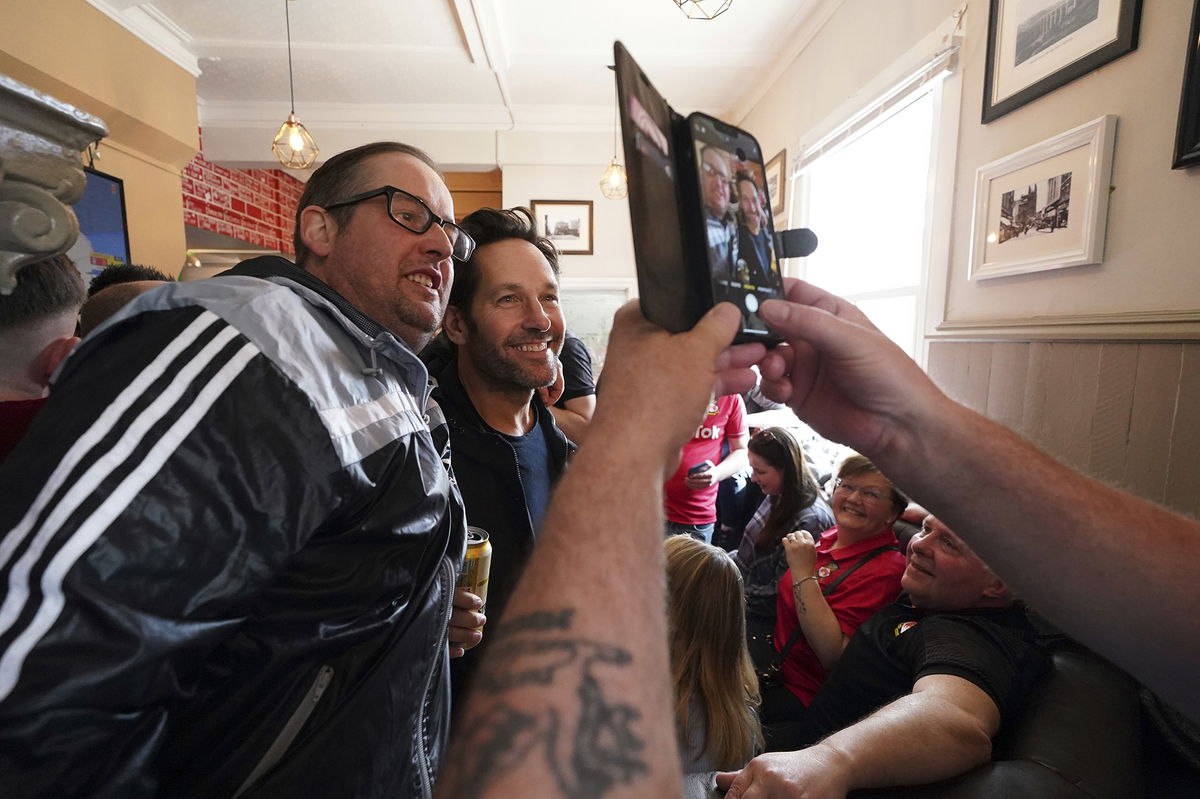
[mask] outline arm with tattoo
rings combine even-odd
[[[721,306],[688,333],[672,336],[648,324],[631,304],[618,314],[610,340],[604,387],[588,437],[555,492],[536,549],[496,632],[493,646],[481,664],[437,788],[440,797],[532,796],[583,799],[623,796],[678,796],[682,789],[672,707],[664,601],[661,488],[715,388],[727,392],[741,391],[753,383],[753,374],[744,367],[763,354],[759,344],[727,351],[739,317],[732,307]]]

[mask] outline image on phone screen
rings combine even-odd
[[[760,149],[752,136],[729,126],[718,125],[699,115],[689,117],[693,137],[701,204],[703,211],[709,265],[711,273],[713,302],[730,301],[742,311],[744,332],[767,334],[767,328],[757,313],[763,300],[782,297],[782,282],[774,245],[774,230]]]

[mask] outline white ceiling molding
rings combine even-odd
[[[587,142],[593,134],[608,133],[608,151],[599,161],[611,159],[613,106],[612,41],[618,37],[630,48],[663,95],[680,111],[702,110],[736,124],[844,0],[744,0],[714,22],[700,23],[684,18],[664,0],[605,0],[604,4],[546,0],[296,0],[292,8],[292,41],[297,111],[328,155],[375,138],[436,137],[453,140],[461,132],[461,161],[502,160],[505,134],[552,134],[555,148],[569,149],[556,134],[575,131]],[[209,133],[205,138],[206,156],[241,163],[265,160],[264,147],[287,111],[288,63],[285,28],[275,0],[87,0],[91,4],[196,77],[198,117]]]
[[[388,125],[418,127],[427,130],[492,130],[509,125],[508,111],[499,104],[393,105],[377,105],[322,103],[309,103],[304,106],[304,122],[308,127],[353,129],[371,125]],[[514,130],[554,130],[607,131],[611,135],[612,125],[611,110],[592,106],[536,106],[514,106],[512,112],[517,121]],[[223,125],[261,125],[273,123],[279,115],[280,103],[275,101],[260,103],[210,102],[198,103],[198,118],[202,126]]]
[[[416,55],[423,58],[440,57],[447,61],[459,61],[463,53],[459,49],[442,46],[420,46],[372,43],[319,42],[292,40],[292,53],[364,53]],[[239,40],[222,38],[192,39],[190,48],[198,58],[212,58],[260,55],[264,51],[278,50],[286,54],[287,44],[281,40]],[[487,66],[482,61],[479,66]]]
[[[518,125],[513,112],[510,89],[507,77],[509,65],[508,50],[498,18],[497,7],[489,0],[469,0],[481,38],[488,65],[495,80],[496,85],[509,118],[508,129],[513,129]]]
[[[152,14],[131,2],[118,0],[114,3],[106,0],[87,0],[88,3],[133,34],[145,43],[195,77],[199,77],[201,71],[197,58],[186,45],[189,40],[186,34],[160,12]]]
[[[728,121],[737,123],[744,119],[800,54],[811,42],[842,4],[845,0],[816,0],[811,4],[800,4],[788,28],[796,28],[796,33],[789,38],[790,45],[771,59],[775,66],[754,83],[754,90],[746,93],[731,108]]]
[[[487,66],[487,57],[482,37],[476,19],[471,0],[451,0],[454,14],[463,43],[473,63],[480,66]]]

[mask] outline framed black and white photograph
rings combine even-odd
[[[550,239],[561,254],[580,254],[589,255],[593,253],[592,201],[531,200],[531,210],[536,222],[538,234]]]
[[[984,166],[977,171],[969,270],[970,279],[986,279],[1102,262],[1117,116],[1107,115]]]
[[[765,164],[764,171],[766,189],[771,202],[771,210],[773,215],[778,217],[784,213],[786,196],[786,150],[782,150]]]
[[[1141,0],[991,0],[990,9],[982,121],[987,124],[1137,48]]]
[[[1190,30],[1183,85],[1181,97],[1173,169],[1179,169],[1200,166],[1200,0],[1195,0]]]

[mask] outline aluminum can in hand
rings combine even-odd
[[[457,583],[458,587],[462,588],[480,597],[486,607],[488,585],[492,553],[492,549],[487,532],[480,527],[468,526],[467,547],[463,568]]]

